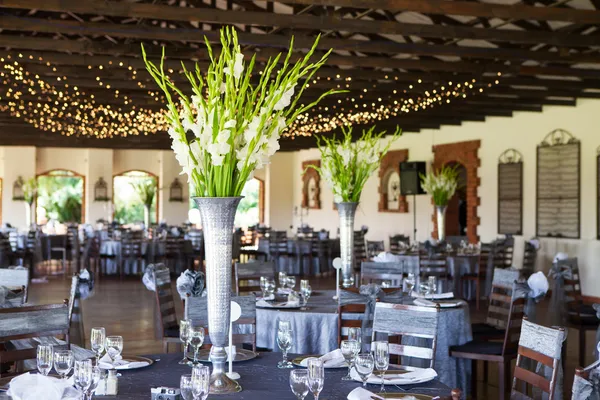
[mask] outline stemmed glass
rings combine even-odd
[[[280,320],[278,323],[277,340],[278,346],[282,351],[283,355],[283,359],[277,364],[278,368],[293,368],[292,363],[288,361],[287,356],[288,351],[292,348],[292,334],[291,325],[289,321],[284,321]]]
[[[92,383],[92,363],[89,359],[87,360],[79,361],[75,361],[74,370],[74,383],[76,387],[80,390],[85,393],[89,387]]]
[[[54,359],[54,367],[56,371],[62,379],[66,379],[66,377],[69,373],[73,367],[74,359],[73,352],[70,350],[58,350],[54,352],[53,361]]]
[[[307,395],[309,390],[308,385],[308,370],[292,370],[290,373],[290,387],[293,393],[298,400],[303,400]]]
[[[358,342],[355,340],[342,340],[340,346],[343,355],[345,360],[348,365],[348,372],[346,376],[341,379],[344,380],[352,380],[351,375],[351,370],[353,365],[353,361],[357,353],[356,349],[358,346]]]
[[[262,294],[263,300],[266,296],[266,290],[267,286],[268,278],[264,276],[261,276],[260,279],[260,287]]]
[[[276,285],[275,280],[271,278],[267,278],[265,285],[265,297],[269,297],[275,293]]]
[[[103,372],[102,371],[98,366],[93,366],[91,370],[91,377],[90,384],[85,392],[86,399],[92,399],[94,390],[97,388],[101,378]]]
[[[286,279],[286,283],[288,288],[293,290],[296,284],[296,277],[294,276],[288,276]]]
[[[200,365],[193,368],[191,377],[192,383],[192,388],[193,400],[205,400],[208,396],[209,392],[210,376],[210,372],[209,367]]]
[[[189,331],[191,324],[191,320],[184,319],[180,321],[179,327],[180,341],[184,344],[183,356],[182,360],[177,364],[183,365],[188,365],[187,355],[187,351],[189,344]]]
[[[303,301],[303,305],[302,310],[306,310],[306,306],[310,297],[312,293],[312,289],[311,287],[306,280],[302,280],[301,282],[301,286],[300,291]],[[305,282],[307,284],[302,284]]]
[[[90,337],[92,351],[96,354],[96,365],[98,365],[100,356],[101,356],[105,349],[105,342],[106,336],[104,327],[94,327],[91,331],[91,339]]]
[[[181,395],[183,398],[183,400],[193,400],[193,392],[192,375],[182,375],[180,379],[180,387]]]
[[[105,343],[106,351],[110,358],[114,368],[114,363],[120,355],[123,349],[123,340],[122,336],[108,336]]]
[[[49,344],[45,345],[41,344],[37,348],[37,358],[36,356],[37,364],[37,368],[39,372],[45,376],[47,376],[52,368],[53,362],[53,346]]]
[[[416,284],[416,280],[415,275],[414,273],[408,273],[407,278],[405,278],[405,283],[407,288],[407,292],[410,294],[413,290]]]
[[[285,288],[287,283],[287,273],[285,272],[279,272],[278,275],[279,286],[282,288]]]
[[[194,351],[193,365],[198,364],[197,358],[198,352],[200,348],[203,344],[205,335],[204,328],[199,326],[190,326],[188,333],[189,339],[188,339]]]
[[[374,366],[374,360],[373,356],[369,353],[362,353],[357,356],[355,360],[355,368],[357,372],[363,383],[363,387],[366,387],[368,379],[373,372]]]
[[[315,400],[318,400],[320,392],[322,391],[324,384],[324,365],[322,360],[317,358],[310,358],[307,360],[308,382],[309,389],[313,395]]]
[[[389,343],[386,341],[375,341],[371,343],[371,348],[374,356],[375,370],[380,374],[381,380],[381,388],[380,393],[384,393],[385,391],[384,379],[385,373],[388,369],[389,365]]]

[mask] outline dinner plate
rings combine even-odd
[[[417,399],[418,400],[431,400],[435,397],[428,395],[419,394],[405,393],[380,393],[376,395],[385,399],[389,399],[400,400],[407,399],[411,398],[411,396]],[[377,397],[372,397],[372,399],[377,399]]]
[[[301,363],[304,359],[311,358],[317,358],[322,356],[320,355],[304,355],[296,357],[292,360],[292,364],[298,367],[305,368],[307,367],[301,364]],[[333,367],[329,367],[325,366],[325,369],[345,369],[349,368],[347,366]]]
[[[435,307],[437,302],[440,306],[440,308],[456,308],[462,306],[465,302],[462,300],[439,300],[419,299],[415,299],[414,304],[425,307]]]
[[[431,375],[420,378],[408,381],[401,383],[395,383],[398,381],[391,381],[392,378],[384,379],[384,385],[396,386],[411,385],[424,383],[429,382],[435,379],[437,375],[432,376]],[[381,385],[381,379],[377,376],[373,374],[369,378],[367,382],[369,384],[377,385]],[[384,375],[397,375],[406,374],[412,371],[398,370],[388,370]],[[352,380],[363,383],[362,382],[359,377],[354,368],[351,373]]]
[[[267,301],[267,304],[268,302],[270,306],[261,306],[257,301],[256,308],[268,310],[269,309],[290,309],[290,310],[303,308],[300,304],[291,306],[287,305],[287,302],[279,302]]]
[[[242,362],[251,360],[257,357],[259,353],[256,353],[250,350],[242,349],[237,348],[235,356],[233,362]],[[210,353],[210,349],[201,349],[198,354],[198,360],[201,362],[210,362],[209,357]],[[193,360],[193,352],[188,351],[187,356],[190,361]]]
[[[0,378],[0,393],[9,389],[9,384],[11,380],[21,375],[13,375],[9,376]],[[51,373],[47,375],[58,379],[62,378],[57,374]],[[35,370],[31,370],[33,371],[28,371],[23,373],[30,373],[34,374],[39,373]]]
[[[130,366],[130,364],[122,365],[118,365],[113,369],[121,371],[126,370],[131,370],[145,368],[153,364],[154,360],[145,357],[130,355],[123,355],[121,360],[129,361],[130,363],[135,362],[146,362],[146,365],[139,365]],[[106,369],[107,368],[99,367],[102,369]]]

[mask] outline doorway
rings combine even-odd
[[[85,198],[84,194],[85,180],[84,176],[68,170],[52,170],[37,176],[38,193],[37,198],[36,214],[37,224],[42,225],[54,220],[59,223],[84,223]]]

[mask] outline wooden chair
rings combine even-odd
[[[535,268],[537,257],[537,250],[535,246],[530,243],[531,242],[526,241],[524,245],[523,264],[522,271],[523,277],[527,278],[535,272]]]
[[[362,328],[362,319],[365,312],[366,305],[365,303],[345,304],[342,305],[338,300],[338,346],[340,345],[342,340],[347,340],[348,336],[347,332],[348,328]],[[340,296],[343,296],[343,291],[358,293],[358,288],[347,288],[349,289],[340,290]]]
[[[557,380],[557,374],[561,357],[563,342],[565,339],[566,333],[564,328],[555,329],[546,327],[529,322],[526,317],[523,318],[519,342],[517,359],[512,386],[511,399],[520,400],[531,399],[527,395],[527,386],[530,385],[548,394],[548,400],[553,400],[557,398],[554,391]],[[552,368],[551,378],[548,379],[525,367],[525,359],[533,360],[535,365],[540,362],[544,366]],[[519,380],[522,384],[522,391],[517,391],[517,383]]]
[[[401,262],[362,262],[361,267],[361,274],[360,281],[361,285],[371,283],[382,284],[386,281],[390,286],[388,287],[402,288],[403,280],[403,267]]]
[[[389,336],[401,336],[399,343],[389,343],[389,355],[395,355],[399,357],[410,357],[425,360],[428,368],[434,368],[437,339],[437,331],[439,318],[440,308],[439,304],[434,307],[425,307],[399,304],[383,303],[376,303],[373,324],[372,340],[376,340],[378,334],[386,334]],[[420,346],[410,343],[402,343],[402,338],[408,338],[429,339],[431,343],[424,346]],[[407,370],[414,370],[419,368],[408,365],[400,365],[401,368]]]
[[[198,229],[192,229],[187,233],[187,237],[191,242],[193,252],[192,253],[192,258],[193,258],[192,262],[195,266],[197,260],[199,265],[198,270],[202,270],[203,266],[204,250],[204,242],[203,231]]]
[[[233,325],[232,341],[234,345],[251,345],[252,351],[256,352],[256,298],[254,294],[245,296],[232,296],[230,301],[235,301],[240,305],[242,312],[241,316]],[[201,326],[205,328],[205,337],[203,347],[211,344],[208,329],[208,311],[207,307],[208,297],[187,297],[185,300],[185,318],[191,320],[194,326]],[[239,326],[252,326],[251,333],[243,333],[239,332]]]
[[[72,280],[69,299],[69,313],[70,331],[71,343],[81,346],[85,346],[85,336],[83,324],[83,319],[79,289],[79,276],[76,272],[72,277]]]
[[[122,241],[122,257],[121,264],[119,267],[119,271],[120,279],[122,279],[124,274],[125,263],[129,263],[131,268],[129,272],[132,274],[134,273],[134,264],[135,266],[135,272],[139,274],[143,273],[142,268],[144,264],[144,255],[142,250],[143,244],[143,240],[136,237],[137,235],[128,236],[128,237]]]
[[[419,255],[419,262],[420,282],[427,282],[428,276],[435,276],[438,280],[438,291],[445,291],[449,286],[452,279],[449,273],[447,262],[447,255],[443,252],[435,252],[430,255]],[[418,290],[418,286],[414,289]]]
[[[591,378],[592,372],[597,376],[600,371],[600,360],[599,360],[584,368],[576,368],[575,373],[572,391],[572,396],[571,400],[580,400],[591,391],[591,396],[596,395],[597,397],[600,392],[600,388],[594,385]]]
[[[406,236],[402,235],[395,235],[389,237],[390,251],[391,253],[396,254],[400,253],[401,249],[410,245],[410,238]]]
[[[36,348],[14,349],[8,342],[12,340],[23,339],[53,337],[64,335],[67,348],[70,348],[69,325],[69,316],[68,299],[62,304],[56,304],[0,309],[0,365],[13,364],[13,371],[10,375],[22,372],[22,365],[25,360],[36,359]]]
[[[23,297],[22,302],[26,303],[28,298],[29,274],[29,270],[22,268],[15,269],[11,268],[0,268],[0,286],[4,286],[10,289],[15,290],[21,290],[23,293]]]
[[[237,297],[242,293],[246,294],[256,292],[261,292],[260,283],[260,278],[264,276],[275,280],[275,263],[272,261],[256,261],[248,263],[235,263],[235,290]]]
[[[473,393],[477,393],[477,360],[484,361],[484,363],[491,362],[498,363],[498,382],[499,387],[498,391],[500,399],[505,399],[506,391],[509,385],[511,361],[517,357],[518,346],[524,312],[525,299],[522,297],[512,300],[504,335],[503,342],[474,340],[463,345],[455,346],[450,347],[450,356],[453,357],[472,360],[472,380],[471,387]],[[487,368],[485,368],[485,376],[484,381],[487,381]],[[505,301],[509,301],[510,297],[506,296]]]
[[[157,264],[154,277],[157,312],[157,320],[156,327],[158,335],[162,340],[163,344],[163,352],[168,353],[170,343],[174,343],[181,344],[179,337],[179,326],[175,306],[175,299],[173,295],[171,284],[170,271],[162,264]]]
[[[287,272],[290,259],[293,257],[293,253],[289,251],[288,246],[287,231],[270,231],[268,243],[269,247],[269,260],[274,261],[276,266],[277,271],[282,271]],[[281,260],[285,258],[285,263],[283,267],[281,265]]]
[[[367,249],[367,257],[371,259],[381,253],[385,251],[384,241],[368,241],[367,239],[366,243]]]

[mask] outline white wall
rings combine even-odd
[[[274,229],[279,230],[288,230],[293,223],[294,191],[294,176],[295,158],[293,153],[276,153],[271,159],[269,164],[266,169],[265,206],[265,223]]]
[[[174,225],[183,223],[187,220],[189,207],[187,199],[189,199],[189,186],[187,180],[187,175],[180,175],[181,169],[172,151],[161,151],[161,167],[159,201],[161,205],[159,208],[159,220],[167,222]],[[170,186],[173,182],[176,177],[183,186],[183,194],[184,202],[169,202]]]
[[[26,228],[25,201],[13,201],[13,183],[20,177],[26,180],[35,176],[36,172],[36,147],[19,147],[15,146],[3,148],[0,152],[2,155],[1,163],[3,167],[2,175],[3,181],[2,206],[2,223],[8,222],[17,227],[22,228]]]
[[[517,241],[515,264],[520,265],[522,257],[522,238],[530,238],[536,234],[535,208],[536,198],[536,147],[551,130],[561,128],[570,132],[581,141],[581,240],[553,239],[543,239],[538,265],[539,269],[547,270],[556,251],[567,251],[570,255],[579,257],[584,279],[582,283],[584,294],[600,297],[600,285],[593,284],[600,281],[600,269],[597,265],[600,255],[600,242],[596,240],[596,190],[597,185],[596,156],[600,141],[598,129],[598,116],[600,112],[600,100],[579,100],[577,107],[546,107],[542,113],[516,112],[512,118],[489,117],[486,122],[466,122],[461,126],[445,126],[439,130],[424,130],[420,133],[406,133],[390,149],[409,149],[409,160],[431,162],[433,158],[432,145],[475,140],[482,140],[478,155],[482,162],[478,172],[481,183],[478,193],[481,200],[478,212],[481,222],[477,230],[482,241],[489,241],[497,237],[497,170],[498,158],[505,149],[514,148],[523,153],[524,169],[524,199],[523,236]],[[277,155],[277,171],[270,170],[270,186],[284,190],[271,190],[269,201],[281,205],[271,209],[270,221],[279,222],[284,211],[301,205],[301,162],[320,158],[316,148],[293,153],[282,153]],[[388,240],[388,236],[398,233],[412,236],[413,226],[413,198],[408,199],[409,213],[403,214],[378,212],[378,175],[376,171],[365,186],[357,215],[356,226],[367,225],[369,229],[368,240]],[[329,188],[322,181],[321,192],[322,210],[311,210],[304,220],[314,227],[329,229],[334,236],[338,226],[337,214],[332,207],[333,197]],[[430,237],[433,228],[431,219],[432,207],[429,195],[417,196],[417,215],[418,241]],[[290,186],[291,180],[293,191],[292,206],[286,189]],[[299,225],[299,218],[294,218],[294,226]]]

